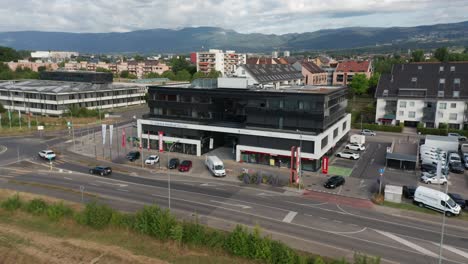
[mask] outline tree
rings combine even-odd
[[[416,50],[412,52],[412,61],[415,62],[422,62],[424,59],[424,54],[423,50]]]
[[[5,113],[6,111],[6,110],[2,104],[0,102],[0,113]]]
[[[207,78],[219,78],[221,76],[221,72],[217,71],[213,69],[208,73]]]
[[[152,72],[145,74],[144,78],[159,78],[161,77],[158,73]]]
[[[176,80],[176,74],[175,76],[174,72],[170,71],[166,71],[160,76],[164,78],[168,78],[170,80]]]
[[[59,63],[58,64],[59,69],[60,68],[64,68],[65,66],[65,62],[64,61]]]
[[[193,80],[201,78],[205,78],[207,77],[205,73],[198,71],[199,72],[195,72],[192,77],[192,81]]]
[[[374,72],[374,73],[369,80],[369,88],[367,92],[372,95],[374,94],[380,78],[381,74],[378,72]]]
[[[3,62],[16,61],[22,58],[18,52],[14,49],[7,47],[0,46],[0,62]]]
[[[106,69],[102,67],[97,67],[96,70],[96,72],[106,72],[111,73],[112,71],[108,69]]]
[[[369,81],[366,76],[367,75],[361,74],[358,74],[354,75],[350,85],[351,88],[353,93],[359,95],[366,93],[369,88]]]
[[[465,47],[464,51],[463,52],[464,54],[468,54],[468,47]]]
[[[177,72],[176,76],[176,80],[181,81],[190,81],[192,77],[192,76],[188,71],[184,69],[185,70],[182,70],[178,72]]]
[[[125,70],[123,71],[121,71],[120,76],[122,78],[128,78],[129,74],[129,71]]]
[[[449,52],[447,48],[445,47],[440,47],[442,48],[437,48],[434,54],[434,57],[438,60],[442,62],[445,62],[449,60]]]
[[[136,55],[132,58],[134,58],[134,60],[140,62],[140,61],[144,61],[146,59],[142,56],[140,55]]]
[[[38,72],[43,72],[47,70],[48,69],[44,66],[39,66],[38,68]]]

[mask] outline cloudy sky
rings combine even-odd
[[[121,32],[141,29],[164,28],[173,29],[192,26],[216,26],[244,33],[273,33],[277,34],[313,31],[321,29],[357,26],[376,26],[380,27],[397,26],[409,26],[456,22],[468,20],[468,0],[276,0],[0,0],[0,31],[40,30],[45,31],[80,32]]]

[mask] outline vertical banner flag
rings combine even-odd
[[[158,133],[159,148],[159,152],[163,152],[164,151],[163,146],[163,133],[164,132],[160,131]]]
[[[107,126],[106,124],[102,124],[102,144],[105,145],[106,137],[106,132]]]
[[[2,114],[0,112],[0,129],[2,125]]]
[[[294,181],[294,162],[295,148],[293,145],[291,148],[291,154],[290,169],[291,167],[290,174],[290,183],[293,183]]]
[[[112,148],[113,132],[113,125],[109,125],[109,139],[110,145]]]
[[[150,133],[148,130],[148,135],[147,148],[149,152],[150,149]]]
[[[329,159],[327,156],[324,156],[322,160],[322,173],[326,174],[328,173]]]
[[[11,122],[11,120],[12,118],[10,110],[8,110],[8,117]]]
[[[296,152],[296,173],[297,177],[296,179],[296,183],[299,183],[299,179],[301,168],[301,147],[297,147]]]
[[[125,148],[126,146],[126,132],[124,127],[122,130],[122,147]]]
[[[21,119],[21,111],[19,109],[18,112],[19,119]]]

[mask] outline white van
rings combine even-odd
[[[461,210],[460,206],[456,203],[446,194],[442,192],[429,188],[421,186],[418,186],[415,191],[414,196],[414,201],[417,205],[421,207],[425,207],[444,213],[448,216],[455,215],[459,215]]]
[[[218,177],[222,177],[226,176],[226,174],[223,162],[216,156],[206,156],[205,164],[209,170],[213,173],[214,176]]]

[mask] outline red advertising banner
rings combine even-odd
[[[290,183],[293,183],[294,181],[294,162],[295,148],[293,145],[291,148],[291,159],[290,166],[291,170],[290,171]]]
[[[301,168],[301,147],[297,147],[296,152],[296,183],[299,183],[299,179]]]
[[[329,158],[326,156],[324,156],[322,160],[322,173],[327,174],[328,172],[329,162]]]
[[[126,146],[126,132],[124,127],[122,130],[122,147],[125,148]]]
[[[163,144],[163,132],[161,131],[158,132],[159,148],[159,152],[163,152],[164,151]]]

